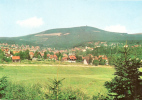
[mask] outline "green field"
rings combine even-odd
[[[113,76],[114,71],[115,71],[113,67],[105,66],[101,66],[95,67],[89,66],[73,65],[70,66],[66,65],[59,65],[61,66],[55,65],[39,65],[41,64],[33,65],[22,65],[18,64],[20,65],[0,65],[0,77],[5,76],[3,75],[7,76],[10,81],[17,84],[18,83],[26,85],[32,85],[38,83],[42,84],[44,85],[49,83],[49,78],[53,79],[56,78],[57,78],[57,68],[58,70],[58,75],[59,79],[65,78],[65,80],[63,80],[63,87],[61,88],[73,87],[71,88],[79,89],[85,93],[89,95],[97,95],[98,93],[105,94],[107,93],[107,90],[103,87],[104,82],[109,80],[114,77]]]

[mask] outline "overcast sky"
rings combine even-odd
[[[105,30],[117,32],[138,33],[142,33],[142,1],[136,0],[104,0],[0,0],[0,37],[10,37],[21,36],[35,33],[47,30],[49,29],[60,28],[74,27],[81,26],[90,26],[98,28]]]

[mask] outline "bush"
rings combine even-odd
[[[106,63],[104,59],[100,58],[99,66],[100,65],[105,65],[105,63]]]
[[[97,96],[94,96],[93,94],[93,100],[115,100],[109,96],[105,96],[100,94],[99,92]]]
[[[70,87],[68,88],[67,88],[63,90],[62,91],[62,99],[67,100],[91,100],[89,96],[84,93],[84,92],[79,89],[74,89]]]
[[[6,76],[2,76],[4,77],[0,78],[0,98],[3,98],[5,96],[6,92],[6,88],[8,85],[7,77]]]
[[[11,62],[12,61],[11,58],[4,57],[3,60],[7,62]]]
[[[36,84],[32,86],[25,86],[21,84],[18,84],[8,83],[8,85],[6,89],[6,93],[4,97],[4,99],[12,100],[10,99],[17,100],[43,100],[44,98],[44,92],[41,91],[42,87],[40,86],[42,85]]]
[[[93,65],[98,66],[99,62],[98,60],[94,60],[93,63]]]

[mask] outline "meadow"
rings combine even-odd
[[[113,79],[114,68],[109,66],[96,66],[98,67],[93,66],[69,65],[57,65],[35,64],[37,65],[32,64],[28,65],[24,64],[17,64],[15,65],[11,64],[5,65],[7,64],[4,64],[0,66],[0,77],[5,76],[7,76],[9,81],[16,84],[22,84],[26,86],[31,86],[35,84],[39,84],[46,85],[48,84],[50,79],[52,79],[57,78],[57,69],[58,71],[58,77],[59,80],[63,78],[65,78],[66,79],[62,81],[63,86],[61,87],[64,88],[62,89],[72,87],[70,88],[78,89],[82,91],[86,94],[91,96],[92,95],[96,95],[99,93],[104,95],[108,92],[107,91],[103,85],[105,81],[109,81],[112,77]]]

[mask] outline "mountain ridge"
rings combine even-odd
[[[99,29],[94,27],[88,26],[78,26],[80,27],[63,28],[59,28],[46,30],[41,32],[28,35],[24,36],[16,37],[0,37],[1,43],[11,41],[10,43],[21,44],[28,44],[39,45],[43,47],[61,48],[71,48],[80,44],[91,41],[111,41],[132,40],[141,40],[142,36],[141,34],[133,34],[133,35],[126,33],[111,32]]]

